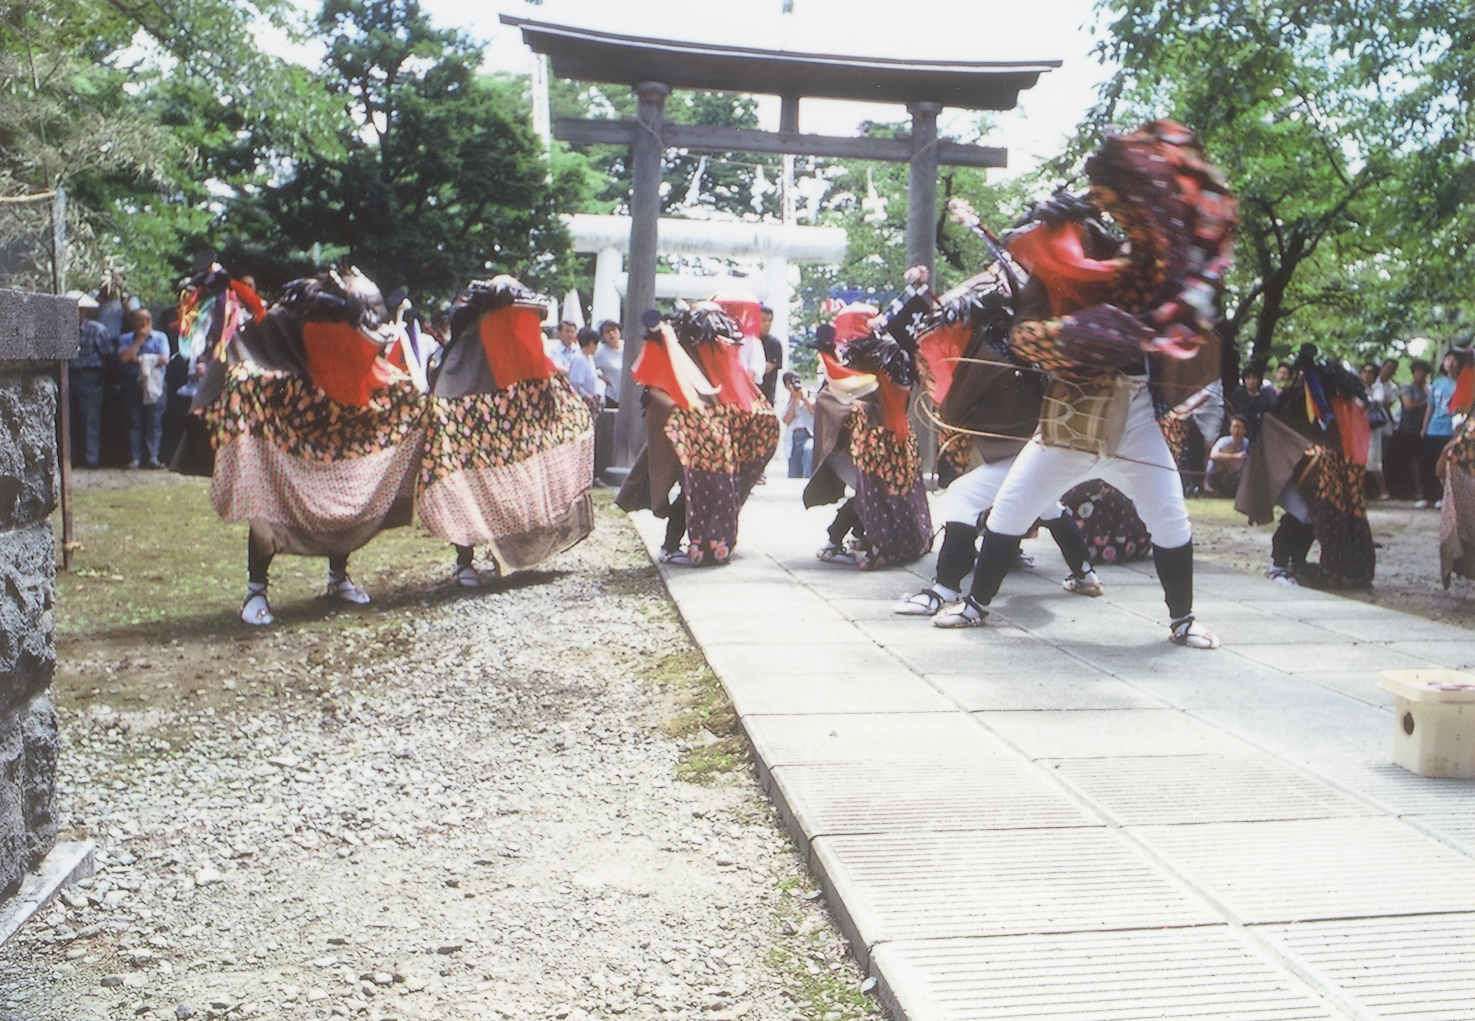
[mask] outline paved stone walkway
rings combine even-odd
[[[761,777],[823,885],[844,932],[898,1019],[1417,1019],[1459,1021],[1475,1019],[1475,781],[1423,779],[1389,763],[1393,699],[1375,686],[1386,667],[1475,667],[1470,632],[1200,563],[1195,611],[1226,643],[1213,653],[1168,644],[1165,608],[1150,563],[1102,570],[1106,596],[1093,600],[1060,590],[1065,565],[1048,537],[1027,544],[1038,566],[1010,574],[987,628],[951,632],[890,612],[897,595],[930,578],[931,557],[912,569],[865,573],[814,559],[834,508],[803,510],[797,481],[773,478],[745,507],[736,558],[724,569],[661,568],[683,616],[730,695],[755,750]],[[633,519],[654,551],[664,525],[643,512]]]

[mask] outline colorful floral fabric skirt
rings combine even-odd
[[[780,433],[778,419],[766,402],[745,413],[736,405],[672,410],[664,429],[682,467],[682,492],[685,496],[688,556],[694,566],[726,563],[737,543],[739,511],[777,448]]]
[[[1081,483],[1066,493],[1060,501],[1071,513],[1081,531],[1093,564],[1120,564],[1144,559],[1152,552],[1152,545],[1149,531],[1136,512],[1134,503],[1123,493],[1098,479]]]
[[[909,433],[901,439],[883,426],[873,424],[862,408],[856,407],[849,416],[849,450],[856,469],[856,505],[868,548],[864,567],[871,569],[912,562],[931,550],[933,536],[932,524],[921,472],[920,450],[915,435]]]
[[[1376,552],[1366,512],[1364,484],[1365,468],[1351,460],[1324,448],[1317,448],[1314,492],[1308,498],[1316,540],[1320,543],[1319,568],[1314,583],[1317,587],[1336,588],[1362,588],[1371,584],[1375,574]]]
[[[263,371],[248,363],[231,367],[221,397],[201,411],[217,452],[210,490],[211,502],[224,521],[250,521],[254,532],[274,551],[316,556],[348,553],[364,544],[383,528],[409,523],[418,466],[425,436],[425,399],[406,378],[375,391],[364,407],[337,403],[297,374]]]
[[[484,546],[504,573],[532,566],[578,543],[592,531],[593,426],[587,405],[560,374],[547,379],[527,379],[500,390],[454,398],[430,397],[425,455],[420,466],[416,508],[430,533],[459,546]]]

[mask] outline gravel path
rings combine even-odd
[[[78,643],[70,669],[97,680],[97,697],[63,706],[62,837],[98,840],[98,875],[72,889],[0,951],[0,1017],[20,1021],[153,1017],[528,1019],[584,1017],[810,1019],[880,1017],[804,868],[747,767],[700,785],[677,779],[684,751],[715,737],[669,738],[686,680],[670,664],[690,661],[692,644],[621,515],[604,507],[596,536],[537,575],[460,599],[441,594],[357,629],[293,627],[214,646],[233,668],[200,683],[170,668],[199,656],[187,643],[106,652]],[[159,689],[176,681],[211,685],[181,709],[107,705],[120,685]]]

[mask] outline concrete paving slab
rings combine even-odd
[[[899,667],[890,672],[847,674],[827,673],[789,674],[780,657],[773,672],[747,679],[730,693],[738,716],[831,713],[851,714],[863,713],[956,712],[956,705],[911,671]]]
[[[1264,821],[1379,815],[1377,810],[1345,794],[1324,781],[1265,756],[1190,755],[1047,760],[1055,775],[1120,825],[1184,824],[1213,822]]]
[[[769,648],[782,647],[796,636],[817,646],[835,646],[854,645],[863,639],[853,623],[841,619],[799,621],[778,623],[765,616],[739,616],[730,614],[720,618],[706,618],[688,621],[689,629],[703,647],[738,645],[761,645]]]
[[[939,649],[966,650],[972,653],[978,652],[985,640],[990,648],[1021,650],[1038,646],[1038,642],[1023,631],[995,620],[981,629],[945,629],[935,627],[929,618],[901,616],[893,613],[885,619],[856,621],[857,628],[878,645],[885,647],[925,645]]]
[[[1009,936],[956,940],[896,941],[875,948],[873,968],[887,977],[882,996],[900,1016],[945,1021],[1060,1021],[1066,1019],[1174,1018],[1213,1021],[1345,1021],[1346,1017],[1248,938],[1224,925],[1195,928]]]
[[[1294,676],[1375,707],[1391,710],[1396,702],[1396,696],[1378,687],[1379,674],[1365,671],[1349,672],[1343,670],[1323,671],[1297,671]]]
[[[1178,707],[1195,710],[1212,709],[1233,709],[1267,704],[1291,711],[1313,712],[1326,707],[1344,704],[1345,699],[1305,680],[1257,662],[1240,657],[1231,647],[1217,651],[1192,664],[1192,669],[1179,671],[1162,668],[1173,666],[1174,660],[1152,661],[1117,668],[1117,675],[1130,678],[1131,682]]]
[[[1471,859],[1392,818],[1364,818],[1134,827],[1130,831],[1245,924],[1304,921],[1326,919],[1475,911],[1475,887]]]
[[[1438,641],[1422,640],[1389,642],[1386,647],[1391,652],[1404,655],[1445,668],[1460,670],[1475,670],[1475,643],[1468,638],[1451,641]]]
[[[1262,926],[1255,929],[1322,980],[1335,988],[1369,1016],[1380,1018],[1415,1017],[1429,1021],[1468,1021],[1475,1011],[1475,914],[1450,914],[1424,917],[1355,919],[1281,926]]]
[[[1153,864],[1117,832],[1102,828],[918,834],[845,835],[819,838],[813,842],[814,857],[829,891],[832,910],[841,904],[855,951],[898,939],[944,940],[974,936],[1202,925],[1218,923],[1220,916]]]
[[[779,617],[784,622],[795,624],[813,622],[846,622],[847,618],[835,607],[814,594],[795,586],[790,597],[751,599],[734,595],[725,598],[716,592],[702,597],[682,597],[678,604],[682,617],[689,622],[698,621],[767,620]]]
[[[1313,621],[1317,626],[1362,642],[1405,642],[1427,640],[1472,642],[1470,632],[1460,627],[1406,614],[1389,612],[1378,616],[1342,616],[1318,617]]]
[[[1344,698],[1325,690],[1311,694],[1307,694],[1284,703],[1244,704],[1223,708],[1196,710],[1195,715],[1212,725],[1219,726],[1293,762],[1303,762],[1308,759],[1343,754],[1356,754],[1376,746],[1389,731],[1391,724],[1389,714],[1384,710]]]
[[[721,677],[772,672],[780,663],[789,673],[804,674],[838,673],[849,674],[871,672],[894,673],[900,665],[897,659],[872,645],[858,643],[819,646],[803,641],[801,635],[800,640],[780,646],[733,645],[704,647],[709,663]]]
[[[1462,813],[1460,814],[1403,816],[1404,820],[1424,832],[1468,855],[1475,857],[1475,814]]]
[[[1236,646],[1235,652],[1248,658],[1290,673],[1339,669],[1351,671],[1379,671],[1387,669],[1410,669],[1429,666],[1430,660],[1394,650],[1389,646],[1373,643],[1318,641],[1313,640],[1270,643]]]
[[[1165,703],[1140,689],[1103,673],[1081,667],[1066,673],[1049,671],[1034,674],[928,673],[925,678],[966,710],[1046,710],[1168,708]]]
[[[768,716],[753,715],[743,718],[744,728],[767,771],[782,766],[840,762],[962,760],[986,761],[1011,754],[1006,745],[962,713],[916,713],[908,714],[827,714]]]
[[[1414,816],[1451,814],[1475,818],[1475,782],[1468,779],[1424,777],[1393,764],[1387,756],[1375,760],[1345,754],[1337,756],[1310,757],[1305,762],[1310,770],[1393,814]],[[1393,728],[1391,716],[1383,747],[1391,750]]]
[[[1093,758],[1111,756],[1153,755],[1171,756],[1209,754],[1239,756],[1256,754],[1254,748],[1180,711],[1169,709],[1117,709],[1033,712],[983,712],[974,715],[1033,759]]]
[[[1268,616],[1210,617],[1206,615],[1202,619],[1206,625],[1219,636],[1222,642],[1236,651],[1242,651],[1251,646],[1294,644],[1306,642],[1346,644],[1351,639],[1320,627],[1319,622],[1299,621]]]
[[[848,619],[858,622],[865,621],[890,621],[895,619],[894,606],[897,601],[897,595],[883,598],[835,598],[828,600],[829,604]],[[924,622],[924,626],[931,625]]]
[[[1276,614],[1287,618],[1316,621],[1322,619],[1350,619],[1385,620],[1390,616],[1399,621],[1408,616],[1376,605],[1305,590],[1283,590],[1297,594],[1277,601],[1272,608]]]
[[[950,638],[934,641],[932,634],[924,633],[915,644],[891,644],[886,649],[912,670],[925,674],[965,670],[982,674],[1004,674],[1022,676],[1066,676],[1081,664],[1069,653],[1029,637],[1019,630],[1002,623],[990,623],[987,627],[961,630],[962,639]],[[928,626],[933,631],[944,631]]]
[[[1103,824],[1031,766],[998,756],[987,761],[861,762],[778,767],[773,770],[771,791],[790,823],[807,857],[812,839],[842,834],[885,833],[927,833],[948,831],[1092,827]]]

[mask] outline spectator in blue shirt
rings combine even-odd
[[[1415,507],[1428,507],[1431,502],[1436,509],[1442,505],[1442,492],[1435,471],[1441,452],[1453,436],[1453,414],[1450,405],[1455,389],[1459,366],[1459,357],[1450,351],[1442,361],[1438,377],[1429,386],[1428,399],[1421,436],[1420,461],[1420,473],[1427,490]]]
[[[138,309],[130,314],[134,332],[118,337],[116,357],[123,400],[127,415],[130,446],[132,458],[127,467],[158,469],[165,466],[158,460],[162,418],[165,407],[163,376],[169,357],[169,344],[165,334],[154,329],[152,315],[147,309]]]

